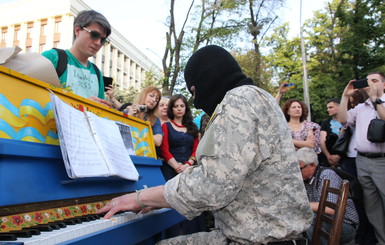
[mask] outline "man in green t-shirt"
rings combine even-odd
[[[72,47],[66,50],[64,58],[66,65],[62,74],[59,74],[58,67],[59,63],[63,62],[60,54],[60,50],[53,49],[43,52],[42,55],[49,59],[57,70],[61,85],[76,94],[94,101],[110,106],[111,103],[105,100],[104,91],[104,83],[102,75],[100,71],[88,58],[94,56],[100,49],[104,45],[109,43],[108,37],[111,33],[111,26],[105,17],[101,14],[93,10],[81,11],[74,21],[74,41]]]

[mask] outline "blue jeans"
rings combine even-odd
[[[351,225],[344,222],[343,223],[341,232],[340,243],[341,244],[347,243],[355,239],[356,231],[356,229]],[[311,241],[313,233],[314,228],[314,224],[312,224],[308,230],[306,232],[307,238]],[[330,228],[330,226],[329,224],[324,222],[323,225],[322,229],[328,232],[329,232]],[[320,244],[323,245],[327,245],[327,241],[322,236]]]

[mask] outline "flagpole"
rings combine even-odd
[[[308,77],[306,63],[306,54],[304,42],[303,33],[302,14],[302,0],[300,0],[300,33],[301,47],[302,57],[303,77],[304,99],[305,104],[308,106],[308,112],[309,110],[308,117],[308,121],[311,121],[311,115],[310,102],[308,84]]]

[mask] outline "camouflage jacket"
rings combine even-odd
[[[313,216],[306,194],[298,163],[296,159],[288,125],[280,108],[272,96],[265,91],[254,86],[242,86],[230,90],[218,106],[197,149],[197,155],[198,165],[187,169],[184,173],[180,174],[166,183],[165,188],[165,197],[170,206],[189,219],[199,215],[202,211],[209,210],[213,211],[216,225],[227,238],[237,243],[247,244],[252,243],[266,243],[273,241],[295,238],[310,226]]]

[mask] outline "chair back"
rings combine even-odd
[[[324,181],[317,214],[312,238],[312,245],[319,245],[322,236],[324,238],[328,241],[328,245],[339,245],[343,221],[344,216],[349,192],[349,183],[347,180],[343,180],[341,185],[339,189],[334,188],[330,186],[330,180],[326,179]],[[337,194],[338,198],[337,203],[333,203],[327,200],[329,193]],[[325,210],[327,207],[334,210],[334,215],[325,214]],[[323,222],[329,223],[330,227],[330,231],[323,230]]]

